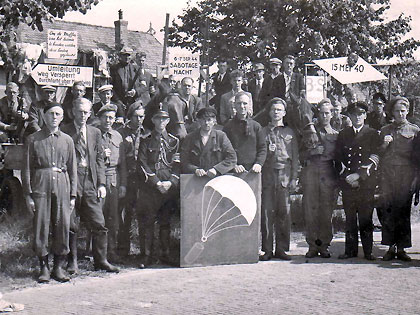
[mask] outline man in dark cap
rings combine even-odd
[[[386,98],[383,93],[378,92],[380,93],[375,93],[372,98],[372,108],[373,110],[367,114],[366,124],[370,126],[370,127],[374,129],[379,130],[383,127],[388,124],[390,120],[389,120],[384,109],[387,102]]]
[[[256,63],[253,68],[253,70],[255,77],[254,77],[249,81],[248,86],[248,91],[252,94],[253,102],[253,107],[254,114],[256,114],[263,108],[263,104],[261,104],[261,100],[260,93],[261,92],[264,81],[264,77],[265,71],[264,65],[261,63]]]
[[[261,106],[264,107],[267,103],[270,100],[274,97],[273,88],[273,81],[280,75],[281,71],[282,61],[278,58],[273,58],[269,59],[270,64],[269,62],[270,74],[265,78],[260,94],[260,98]]]
[[[66,256],[69,252],[69,239],[70,215],[75,205],[77,186],[77,170],[75,150],[72,138],[58,129],[63,117],[63,109],[58,103],[49,103],[43,109],[44,124],[41,130],[28,137],[22,175],[23,188],[28,209],[34,213],[34,250],[39,259],[41,268],[38,282],[48,282],[50,278],[49,264],[48,260],[50,228],[52,236],[52,246],[51,251],[54,255],[54,263],[53,276],[57,281],[64,282],[69,281],[69,277],[64,272],[63,267]]]
[[[127,117],[128,121],[124,127],[118,130],[123,139],[123,150],[126,158],[127,172],[127,189],[126,196],[119,200],[119,212],[120,224],[118,236],[118,251],[123,255],[128,255],[130,252],[130,233],[132,221],[136,213],[137,197],[139,183],[137,171],[137,161],[140,142],[150,135],[150,131],[145,129],[142,124],[145,116],[145,111],[141,100],[131,104],[127,112]]]
[[[372,255],[373,237],[373,230],[372,215],[374,207],[374,192],[376,184],[375,172],[379,163],[378,151],[381,140],[378,132],[365,124],[368,107],[364,102],[356,102],[350,104],[347,109],[348,114],[352,122],[352,127],[346,128],[339,133],[336,144],[335,159],[335,164],[339,173],[340,183],[343,196],[343,204],[346,217],[346,230],[345,253],[339,256],[340,259],[346,259],[358,256],[358,230],[360,230],[360,236],[363,248],[365,259],[370,260],[377,259]]]
[[[107,230],[100,200],[106,197],[106,183],[103,146],[101,132],[96,128],[86,124],[91,114],[92,104],[88,99],[83,98],[79,98],[74,101],[73,108],[74,122],[63,126],[61,130],[72,137],[75,145],[77,164],[77,176],[78,182],[77,186],[76,211],[73,211],[70,224],[70,252],[68,258],[68,264],[67,271],[70,273],[77,273],[78,269],[77,260],[77,234],[79,227],[77,223],[77,217],[80,216],[82,220],[86,222],[88,228],[92,234],[92,246],[94,262],[94,266],[96,270],[104,270],[108,272],[119,272],[119,269],[109,263],[107,259]]]
[[[124,107],[126,106],[120,102],[115,103],[111,101],[114,94],[113,91],[113,85],[107,84],[98,88],[98,92],[100,100],[99,102],[93,104],[92,108],[94,116],[98,117],[98,113],[101,108],[106,105],[112,104],[116,106],[117,107],[116,118],[116,123],[120,125],[124,125],[125,112]],[[95,125],[99,122],[95,122],[94,125]]]
[[[111,262],[119,262],[116,250],[117,244],[117,239],[120,220],[118,209],[118,204],[119,198],[124,198],[126,193],[127,179],[126,158],[123,145],[123,139],[120,133],[112,128],[116,118],[117,106],[113,104],[106,104],[97,113],[100,123],[99,128],[102,133],[102,143],[105,160],[106,196],[103,205],[103,211],[105,219],[105,225],[108,230],[108,257]]]
[[[29,112],[29,122],[24,134],[28,135],[40,130],[44,125],[44,114],[43,110],[45,106],[54,102],[56,95],[56,88],[50,85],[46,85],[41,87],[41,100],[36,102],[31,105]]]
[[[166,111],[160,110],[153,115],[152,120],[154,125],[154,129],[149,136],[140,143],[138,159],[139,170],[141,178],[140,182],[138,203],[139,219],[140,228],[139,229],[142,253],[143,257],[140,267],[147,266],[153,264],[155,255],[153,246],[154,234],[154,224],[157,218],[160,228],[159,234],[160,238],[161,260],[169,260],[170,244],[170,228],[171,208],[168,204],[179,198],[179,139],[166,131],[166,127],[169,122],[169,116]]]
[[[200,177],[205,176],[212,178],[218,175],[225,174],[234,168],[237,162],[236,154],[229,139],[223,131],[212,129],[216,123],[216,110],[210,107],[207,107],[200,110],[197,114],[197,119],[201,127],[186,136],[183,143],[181,153],[182,173],[194,174]]]

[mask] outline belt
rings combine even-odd
[[[61,168],[57,167],[44,167],[46,168],[40,167],[42,168],[36,168],[39,169],[48,169],[54,172],[56,172],[60,173],[65,172],[67,171],[66,167]]]

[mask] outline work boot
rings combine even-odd
[[[144,267],[148,267],[155,264],[156,260],[153,256],[153,246],[154,236],[153,229],[148,229],[145,231],[144,238],[144,254],[142,259],[142,263]]]
[[[52,275],[55,280],[59,282],[68,282],[70,279],[65,273],[63,269],[63,268],[65,261],[66,256],[60,255],[54,255],[54,265]]]
[[[109,272],[118,273],[119,269],[108,262],[107,257],[107,232],[97,232],[92,234],[92,247],[94,262],[94,266],[95,270],[103,270]]]
[[[78,272],[77,251],[77,236],[76,232],[70,232],[69,237],[69,243],[70,251],[67,257],[68,260],[67,271],[70,274],[77,274]]]
[[[107,236],[108,234],[108,238],[107,251],[108,249],[107,256],[108,260],[113,263],[117,263],[118,264],[123,262],[118,255],[116,251],[117,243],[117,236],[116,238],[117,232],[115,231],[111,231],[109,230]]]
[[[39,257],[40,267],[40,273],[38,278],[38,282],[41,283],[48,283],[50,279],[50,272],[48,259],[48,255],[41,257]]]

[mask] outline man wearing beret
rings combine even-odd
[[[119,269],[109,263],[107,259],[107,230],[100,200],[106,197],[106,183],[104,159],[104,154],[101,131],[94,127],[86,124],[91,114],[92,104],[88,99],[83,98],[79,98],[74,101],[73,108],[74,122],[63,126],[61,130],[72,137],[75,145],[77,164],[77,176],[78,182],[77,186],[76,211],[73,211],[70,224],[70,253],[68,257],[68,262],[67,271],[70,273],[77,273],[78,269],[77,262],[77,234],[78,230],[77,217],[80,217],[87,224],[88,228],[92,234],[92,247],[94,262],[94,266],[96,270],[104,270],[108,272],[119,272]]]
[[[113,91],[113,85],[102,85],[98,90],[98,92],[100,100],[99,102],[93,104],[92,109],[95,116],[98,116],[98,112],[103,106],[112,104],[116,106],[117,107],[116,118],[116,122],[119,124],[123,124],[124,122],[125,113],[124,108],[124,104],[123,104],[119,102],[115,105],[112,101],[112,98],[114,94]],[[99,122],[97,122],[93,124],[95,125]],[[90,121],[93,122],[93,120]]]
[[[56,88],[50,85],[46,85],[41,87],[41,100],[36,102],[31,105],[29,112],[29,116],[28,125],[25,131],[25,134],[28,135],[40,130],[44,125],[44,113],[43,111],[44,107],[54,102],[56,95]]]
[[[140,246],[143,251],[143,260],[140,267],[147,266],[153,264],[155,255],[153,246],[154,234],[154,226],[157,218],[160,228],[159,234],[160,238],[161,260],[168,260],[170,251],[170,231],[171,207],[168,205],[179,198],[179,139],[166,131],[166,127],[169,122],[169,116],[166,111],[160,110],[153,115],[152,120],[154,125],[154,129],[149,136],[140,142],[138,161],[139,172],[141,177],[140,181],[138,205],[139,217],[139,235],[141,243]]]
[[[22,175],[23,188],[28,209],[34,213],[34,250],[39,259],[41,268],[38,282],[48,282],[50,278],[48,255],[50,251],[49,246],[49,235],[52,234],[52,246],[51,251],[54,255],[53,277],[58,281],[63,282],[69,281],[68,277],[64,272],[63,268],[66,256],[69,252],[69,238],[70,216],[75,204],[77,185],[77,170],[75,150],[72,138],[58,129],[63,117],[63,109],[58,103],[49,103],[43,109],[44,124],[41,130],[28,137]]]
[[[373,239],[373,230],[372,215],[374,207],[374,192],[376,184],[375,172],[379,163],[378,151],[381,139],[378,132],[365,124],[368,107],[364,102],[356,102],[349,105],[347,111],[352,123],[352,127],[346,128],[339,133],[336,144],[335,159],[335,165],[339,173],[340,185],[342,190],[344,211],[346,216],[346,228],[345,253],[339,256],[340,259],[346,259],[358,256],[358,230],[360,230],[360,236],[363,248],[365,260],[376,260],[372,253]]]
[[[123,255],[128,255],[130,252],[130,235],[131,225],[133,217],[136,213],[137,197],[138,188],[139,184],[137,170],[137,161],[140,142],[150,135],[150,131],[145,129],[142,124],[145,116],[145,110],[140,100],[130,105],[127,114],[128,123],[124,127],[118,130],[123,139],[123,150],[126,158],[127,172],[127,189],[126,196],[119,200],[119,211],[120,225],[118,235],[118,250]]]
[[[119,260],[116,252],[118,231],[120,222],[118,203],[119,198],[124,198],[126,193],[127,179],[126,158],[123,145],[123,139],[120,133],[112,128],[114,123],[117,110],[117,106],[113,104],[108,104],[99,109],[97,115],[100,121],[99,129],[102,131],[102,143],[105,159],[106,196],[103,205],[103,211],[105,219],[105,225],[108,230],[108,257],[111,262],[116,262]]]
[[[237,162],[236,154],[228,137],[223,131],[212,129],[216,123],[216,110],[210,107],[207,107],[200,110],[197,114],[197,119],[200,125],[199,129],[192,132],[185,138],[181,150],[182,173],[194,174],[200,177],[205,176],[212,178],[218,175],[225,174],[234,168]]]

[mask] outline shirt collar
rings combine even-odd
[[[361,131],[361,130],[364,126],[363,124],[361,127],[357,128],[353,127],[355,126],[352,127],[355,133],[357,133]]]

